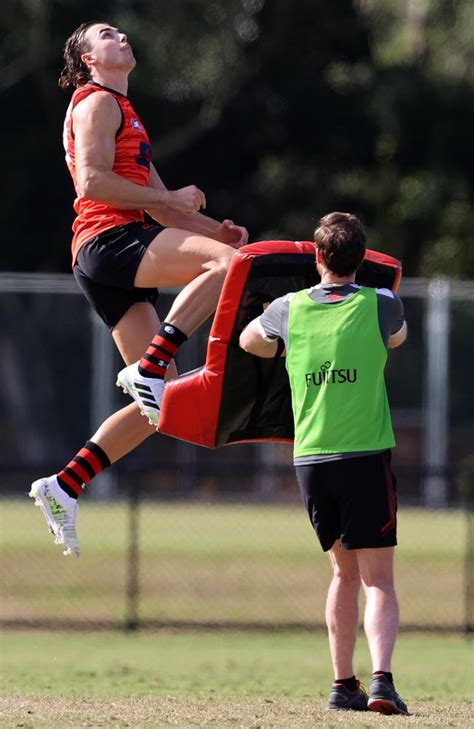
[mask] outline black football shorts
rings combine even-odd
[[[309,517],[324,551],[328,551],[337,539],[341,540],[342,548],[350,549],[377,548],[395,546],[397,542],[396,536],[397,518],[396,480],[391,468],[391,451],[387,450],[373,454],[332,461],[295,466],[297,477],[301,492]]]
[[[84,244],[80,249],[73,270],[76,281],[92,307],[111,330],[115,326],[134,303],[141,302],[155,303],[158,296],[158,289],[138,288],[134,286],[135,276],[143,255],[153,239],[164,229],[162,225],[132,222],[105,231]]]

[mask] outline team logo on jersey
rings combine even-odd
[[[135,130],[141,131],[142,128],[140,123],[137,118],[132,118],[131,120],[131,124]]]
[[[315,386],[326,384],[355,383],[357,380],[358,369],[347,369],[333,368],[331,362],[327,361],[320,365],[320,370],[316,372],[305,373],[305,377],[306,387]]]
[[[151,161],[151,146],[147,143],[143,141],[140,141],[139,146],[139,155],[135,158],[136,163],[150,169]]]

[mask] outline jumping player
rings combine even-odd
[[[108,327],[126,365],[137,362],[130,377],[129,367],[119,375],[120,382],[135,398],[137,383],[144,400],[139,407],[134,403],[113,414],[64,469],[52,477],[40,479],[33,484],[30,493],[42,510],[58,542],[65,545],[65,553],[79,556],[79,546],[76,533],[77,498],[85,484],[104,468],[133,449],[155,432],[165,377],[176,376],[173,359],[179,347],[215,310],[224,278],[235,250],[248,241],[247,230],[226,219],[221,223],[199,213],[207,206],[204,193],[193,184],[174,191],[166,188],[152,163],[150,141],[142,123],[127,97],[129,74],[135,66],[135,59],[126,35],[106,22],[92,21],[81,25],[66,42],[64,54],[65,64],[58,84],[63,88],[76,86],[65,118],[64,141],[67,162],[76,190],[74,232],[72,244],[73,273],[86,298]],[[184,286],[161,326],[154,306],[159,286]],[[144,210],[157,222],[152,224],[144,223]]]

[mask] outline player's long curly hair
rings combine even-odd
[[[328,269],[339,276],[349,275],[358,269],[364,257],[366,248],[366,236],[363,226],[356,216],[348,213],[334,212],[322,217],[314,233],[314,240],[320,251]]]
[[[58,80],[58,84],[62,89],[66,89],[71,85],[76,88],[90,81],[90,71],[86,64],[81,60],[82,54],[90,50],[90,46],[85,36],[87,30],[94,25],[105,24],[104,21],[96,20],[82,23],[71,35],[67,40],[64,49],[64,60],[65,64]]]

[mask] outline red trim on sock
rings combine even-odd
[[[164,379],[165,373],[166,375],[167,368],[161,367],[152,363],[145,359],[140,360],[140,369],[144,370],[160,377]]]
[[[83,448],[78,452],[77,456],[84,458],[90,464],[94,471],[96,475],[102,471],[103,469],[102,465],[98,459],[88,448]],[[86,484],[91,480],[90,476],[87,476]],[[74,465],[69,467],[74,468]]]
[[[77,482],[72,479],[65,471],[62,471],[57,474],[57,478],[60,479],[66,483],[78,496],[82,494],[83,490],[82,487],[77,484]]]
[[[139,361],[139,370],[149,373],[152,377],[164,379],[167,369],[169,364],[176,354],[179,348],[176,344],[160,334],[157,333],[148,347],[145,354]],[[163,367],[147,359],[147,355],[151,358],[163,362]]]
[[[82,468],[80,464],[75,461],[71,461],[66,467],[74,471],[80,477],[84,484],[88,484],[91,480],[91,476]]]
[[[155,335],[155,336],[149,346],[147,353],[156,356],[162,356],[162,353],[155,351],[158,347],[165,350],[172,358],[175,355],[178,349],[178,346],[172,342],[171,342],[160,335]]]

